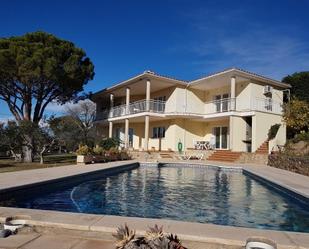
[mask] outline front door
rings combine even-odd
[[[215,138],[215,148],[218,149],[227,149],[228,147],[228,127],[214,127],[213,132],[213,134]]]

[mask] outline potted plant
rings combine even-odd
[[[88,163],[92,163],[93,159],[92,153],[92,149],[86,145],[80,145],[76,152],[77,156],[77,164],[83,164],[83,165]]]

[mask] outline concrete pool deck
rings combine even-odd
[[[0,207],[0,222],[3,222],[6,217],[15,216],[22,216],[27,220],[27,224],[41,227],[62,229],[79,231],[82,234],[97,233],[104,234],[108,240],[112,240],[111,233],[115,232],[117,227],[126,223],[139,234],[154,224],[163,225],[165,231],[171,233],[175,233],[183,240],[188,241],[187,243],[208,243],[234,246],[239,247],[244,246],[245,240],[251,236],[257,236],[266,237],[276,241],[280,248],[309,248],[309,233],[300,233],[235,227],[177,221],[171,220],[128,217],[86,214],[16,208]],[[39,169],[0,174],[0,194],[13,189],[17,190],[25,186],[33,186],[34,184],[48,182],[62,178],[98,172],[137,163],[137,161],[123,161],[110,163],[80,166],[64,166],[55,168],[43,169]],[[309,177],[270,167],[261,165],[245,165],[211,162],[197,162],[185,161],[183,162],[175,161],[172,163],[224,166],[242,168],[250,173],[258,176],[273,182],[307,198],[309,197]],[[3,247],[4,239],[0,239],[0,248]],[[189,248],[205,248],[205,244],[199,246]]]

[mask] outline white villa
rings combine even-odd
[[[126,148],[142,151],[154,150],[159,151],[178,151],[178,144],[181,143],[184,150],[208,143],[214,150],[228,150],[234,152],[256,152],[267,140],[267,135],[271,126],[275,124],[281,124],[272,145],[284,145],[286,141],[286,127],[282,119],[282,108],[284,91],[290,88],[290,85],[260,75],[235,68],[231,68],[190,82],[159,75],[153,72],[148,71],[95,93],[92,98],[97,104],[97,121],[98,133],[103,137],[116,137],[122,140]]]

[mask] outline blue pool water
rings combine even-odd
[[[65,211],[100,214],[154,218],[162,218],[204,223],[245,227],[305,232],[309,232],[309,206],[294,199],[240,172],[236,172],[209,168],[169,167],[141,167],[92,181],[85,181],[84,183],[48,193],[24,197],[16,197],[1,204],[12,206],[27,208]]]

